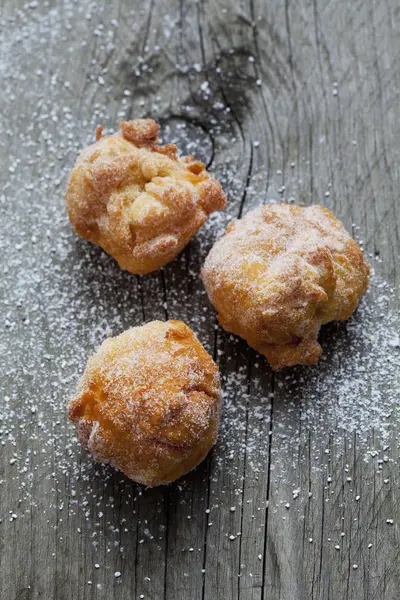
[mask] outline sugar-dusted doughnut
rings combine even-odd
[[[218,367],[200,343],[191,329],[182,322],[170,320],[166,322],[154,321],[143,326],[132,328],[113,338],[107,339],[89,360],[75,396],[69,403],[69,418],[76,424],[79,441],[91,453],[95,460],[109,463],[137,482],[150,486],[169,483],[196,467],[204,458],[216,441],[219,424],[221,393]]]

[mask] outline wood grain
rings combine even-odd
[[[380,431],[321,426],[328,418],[322,406],[308,392],[315,369],[273,374],[259,355],[218,327],[198,275],[204,258],[229,219],[271,200],[327,204],[362,241],[378,276],[395,290],[391,309],[398,315],[399,298],[400,32],[400,6],[396,0],[282,0],[267,3],[261,0],[113,1],[65,0],[31,3],[22,0],[4,0],[0,9],[0,73],[3,89],[0,99],[0,197],[3,267],[0,302],[4,324],[0,336],[3,406],[0,410],[0,600],[178,599],[281,600],[397,599],[400,582],[400,548],[399,413],[393,410],[384,440]],[[146,490],[107,468],[93,464],[75,442],[63,409],[88,356],[106,335],[155,318],[181,318],[193,327],[221,367],[225,391],[222,432],[217,447],[197,470],[170,487]],[[63,190],[78,149],[91,140],[98,122],[113,129],[121,118],[151,116],[161,121],[164,137],[203,159],[228,191],[228,210],[205,227],[178,259],[159,272],[139,279],[121,271],[105,253],[76,238],[64,214]],[[351,335],[334,325],[321,334],[328,358],[319,368],[326,376],[345,359],[328,350],[333,335]]]

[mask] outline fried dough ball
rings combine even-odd
[[[166,322],[154,321],[143,326],[131,328],[118,336],[104,341],[94,356],[90,358],[79,384],[76,397],[71,400],[68,412],[69,418],[76,423],[79,441],[92,455],[95,460],[109,463],[135,481],[150,487],[172,482],[196,467],[205,457],[216,441],[219,424],[221,393],[218,367],[200,343],[192,330],[181,321],[170,320]]]
[[[213,247],[206,260],[201,274],[210,299],[217,311],[219,320],[224,329],[245,339],[248,344],[264,355],[274,370],[298,364],[315,364],[323,350],[317,342],[320,326],[333,320],[346,320],[352,315],[368,285],[370,270],[357,243],[350,237],[339,220],[327,209],[321,206],[304,207],[282,204],[262,206],[229,225],[225,234]]]
[[[96,133],[97,141],[80,153],[69,180],[66,196],[67,211],[72,224],[79,235],[98,245],[115,258],[122,268],[135,274],[145,274],[160,268],[176,257],[206,221],[209,214],[226,206],[226,198],[219,182],[210,176],[202,163],[189,156],[179,159],[176,146],[171,144],[161,146],[158,142],[159,125],[150,119],[138,119],[121,123],[121,130],[114,135],[102,137],[101,126]]]

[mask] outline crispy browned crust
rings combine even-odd
[[[121,123],[121,130],[112,136],[103,136],[101,127],[96,128],[96,143],[81,152],[69,180],[66,196],[67,211],[72,224],[79,235],[99,245],[116,259],[121,267],[135,274],[145,274],[157,269],[174,259],[201,227],[211,212],[226,207],[226,198],[219,182],[210,176],[202,163],[189,156],[182,159],[178,157],[176,146],[172,144],[160,145],[158,139],[159,125],[150,119],[139,119]]]
[[[226,330],[242,337],[253,347],[265,356],[273,369],[278,370],[286,366],[316,363],[322,351],[318,341],[318,334],[321,325],[330,321],[348,319],[357,307],[360,298],[367,289],[370,270],[357,243],[350,237],[339,220],[327,209],[320,206],[301,207],[283,204],[277,204],[270,206],[261,206],[242,219],[231,224],[222,238],[214,245],[205,262],[202,277],[210,299],[218,312],[219,321]]]
[[[144,326],[131,328],[115,338],[107,339],[88,363],[76,395],[69,404],[69,418],[76,423],[79,441],[98,461],[109,463],[132,479],[147,486],[167,484],[196,467],[203,459],[216,441],[219,424],[221,393],[218,367],[199,342],[191,329],[180,321],[154,321]]]

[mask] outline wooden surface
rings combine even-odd
[[[2,0],[0,10],[0,189],[2,273],[0,362],[4,389],[0,411],[0,600],[162,599],[209,600],[398,599],[400,586],[399,371],[396,334],[399,299],[400,6],[397,0],[242,0],[48,1]],[[322,334],[326,358],[316,367],[273,374],[260,356],[215,326],[215,315],[207,300],[198,274],[207,252],[230,218],[279,198],[306,204],[321,202],[331,208],[361,240],[376,273],[370,294],[350,326],[328,326]],[[225,391],[222,432],[216,449],[196,471],[172,486],[147,491],[107,468],[95,465],[78,446],[64,408],[87,358],[106,335],[155,318],[181,318],[191,325],[222,367]],[[151,116],[162,121],[164,134],[204,159],[223,183],[229,197],[226,214],[214,218],[176,261],[160,272],[139,279],[120,271],[110,257],[74,236],[63,209],[65,182],[79,148],[93,139],[97,123],[113,129],[122,117]]]

